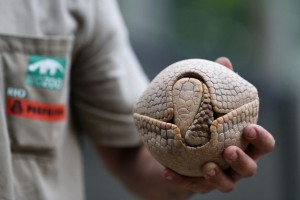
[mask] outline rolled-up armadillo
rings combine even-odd
[[[215,62],[199,59],[185,60],[172,64],[156,76],[134,106],[134,118],[136,125],[144,143],[152,155],[163,165],[183,175],[198,177],[202,176],[201,167],[208,162],[216,162],[221,168],[225,169],[227,165],[222,156],[223,150],[230,145],[238,146],[244,150],[248,143],[243,139],[242,134],[243,128],[252,123],[257,123],[258,116],[259,102],[258,94],[256,88],[233,71]]]

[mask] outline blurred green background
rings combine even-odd
[[[138,58],[150,80],[164,68],[177,61],[190,58],[201,58],[213,60],[221,56],[226,56],[231,59],[236,72],[255,85],[258,89],[261,103],[259,123],[271,132],[276,140],[276,147],[274,151],[260,160],[258,171],[255,177],[241,181],[233,192],[225,194],[216,191],[205,195],[197,195],[192,199],[237,200],[300,200],[300,147],[300,120],[299,116],[300,110],[300,22],[300,0],[262,0],[258,1],[236,0],[193,0],[189,1],[179,0],[120,0],[119,4],[129,31],[131,42]],[[95,155],[88,144],[85,144],[85,159],[86,191],[88,200],[116,200],[137,199],[125,190],[120,183],[109,175]]]

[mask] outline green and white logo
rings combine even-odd
[[[29,61],[25,82],[28,85],[40,88],[42,88],[54,90],[58,90],[62,89],[65,72],[66,65],[66,61],[64,58],[52,57],[34,55],[30,55],[32,56],[29,56]]]

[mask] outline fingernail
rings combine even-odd
[[[171,176],[165,176],[165,179],[169,181],[172,181],[173,179],[173,177]]]
[[[164,174],[164,178],[169,181],[172,181],[173,180],[173,176],[171,175],[169,175],[171,174],[167,172]]]
[[[256,137],[256,132],[254,128],[249,128],[247,134],[247,138],[251,139],[255,139]]]
[[[215,169],[212,169],[208,171],[207,174],[207,175],[212,177],[216,175],[216,173]]]
[[[230,157],[231,162],[232,161],[236,161],[238,157],[237,153],[235,152],[234,151]]]

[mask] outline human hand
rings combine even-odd
[[[180,175],[169,169],[165,169],[162,176],[171,184],[186,191],[205,193],[216,189],[222,192],[228,192],[233,190],[237,182],[241,179],[253,176],[256,172],[258,159],[262,156],[273,150],[275,145],[275,141],[273,137],[269,132],[259,125],[252,124],[243,129],[243,137],[250,143],[245,151],[235,146],[231,146],[225,149],[223,155],[225,160],[230,166],[227,170],[223,170],[218,167],[217,164],[211,162],[204,165],[201,169],[204,175],[203,177],[188,177]],[[216,59],[217,63],[221,64],[230,69],[233,70],[230,60],[224,57]]]

